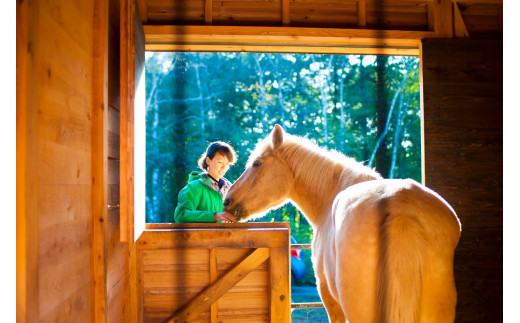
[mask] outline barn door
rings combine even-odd
[[[145,227],[145,208],[144,204],[145,196],[145,117],[145,86],[144,67],[145,59],[144,32],[135,0],[121,0],[121,14],[120,53],[121,57],[120,68],[120,193],[120,227],[121,241],[136,241]]]

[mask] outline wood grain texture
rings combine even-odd
[[[186,305],[180,312],[175,314],[168,322],[182,322],[197,318],[197,315],[207,310],[211,305],[214,302],[227,292],[234,285],[245,277],[249,272],[253,270],[259,265],[269,258],[269,249],[265,248],[259,248],[254,251],[238,264],[199,294]]]
[[[455,277],[458,294],[456,322],[485,322],[502,320],[502,224],[502,175],[502,120],[503,116],[502,95],[502,41],[452,40],[424,40],[422,47],[421,64],[423,96],[424,178],[425,184],[436,191],[452,205],[461,220],[462,226],[462,235],[455,254]]]
[[[190,321],[199,322],[263,322],[270,321],[271,317],[278,318],[290,319],[289,262],[289,230],[288,223],[251,223],[229,224],[229,227],[219,224],[148,224],[157,229],[147,229],[137,242],[138,251],[142,256],[138,261],[142,279],[141,286],[143,322],[164,321],[171,318],[175,313],[182,315],[189,313]],[[276,248],[261,246],[257,249],[256,245],[261,245],[260,240],[267,241],[275,241]],[[160,241],[172,239],[177,241],[175,245],[159,243],[160,247],[151,240]],[[189,241],[203,240],[201,245],[191,242],[183,243],[187,233],[190,237]],[[273,290],[276,296],[275,307],[271,306],[271,297]],[[265,261],[273,251],[276,258]],[[179,240],[172,237],[176,235],[183,237]],[[210,245],[206,244],[210,240],[215,241]],[[243,237],[237,240],[236,236]]]

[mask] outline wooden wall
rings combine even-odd
[[[17,310],[17,320],[21,322],[130,322],[129,297],[129,244],[120,242],[119,208],[106,208],[119,202],[119,1],[50,0],[45,2],[33,1],[17,1]]]
[[[423,40],[421,62],[422,66],[423,118],[425,183],[444,197],[454,208],[462,222],[462,235],[455,254],[455,276],[458,293],[456,322],[502,322],[502,293],[503,275],[502,226],[503,222],[502,187],[503,166],[502,129],[503,108],[502,97],[502,41],[436,40]]]
[[[92,1],[70,0],[50,0],[44,3],[37,1],[17,1],[17,59],[20,69],[17,73],[17,128],[17,160],[23,168],[17,174],[17,184],[22,184],[17,193],[17,246],[22,249],[17,251],[17,314],[20,321],[38,322],[89,322],[93,321],[91,292],[92,280],[91,251],[92,223],[91,200],[92,179],[91,174],[91,135],[93,43],[93,5]]]

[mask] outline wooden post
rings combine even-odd
[[[95,322],[106,322],[107,302],[107,234],[108,192],[107,180],[108,172],[108,53],[108,1],[102,0],[95,0],[94,7],[93,34],[94,38],[93,43],[92,120],[91,142],[92,150],[91,160],[92,174],[92,226],[93,230],[92,248],[93,300],[92,304]]]
[[[16,50],[17,54],[16,65],[16,186],[16,312],[17,322],[37,322],[39,318],[39,281],[38,269],[39,232],[38,209],[38,191],[36,151],[36,120],[38,108],[38,100],[40,96],[40,88],[37,79],[36,58],[39,48],[40,40],[36,31],[38,27],[40,2],[16,1]]]
[[[282,26],[289,26],[290,24],[290,0],[282,0]]]
[[[213,4],[212,0],[205,0],[205,9],[204,13],[205,21],[206,25],[212,25],[212,8]]]
[[[365,28],[366,26],[366,0],[358,0],[357,4],[358,22],[358,26],[362,28]]]
[[[453,38],[453,9],[452,0],[438,0],[434,2],[433,6],[434,12],[434,31],[437,38]]]

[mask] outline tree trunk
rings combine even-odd
[[[268,130],[267,127],[266,118],[265,114],[267,109],[266,96],[264,85],[264,78],[263,80],[264,72],[260,63],[260,54],[259,54],[254,53],[253,56],[254,57],[259,78],[259,82],[261,97],[260,103],[261,109],[261,117],[262,131],[262,135],[266,135]]]
[[[389,173],[389,161],[386,141],[385,138],[386,131],[385,130],[387,122],[390,118],[389,111],[389,107],[387,103],[387,94],[386,87],[388,83],[386,71],[386,67],[388,60],[388,56],[379,55],[376,60],[377,62],[376,68],[377,78],[377,96],[376,107],[377,129],[378,137],[383,139],[379,145],[376,154],[375,166],[376,168],[384,178],[387,178]]]

